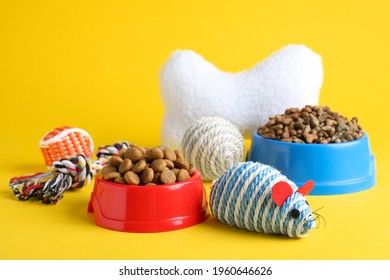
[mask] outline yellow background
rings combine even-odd
[[[390,179],[389,149],[390,35],[390,6],[386,1],[156,1],[13,1],[0,3],[0,203],[0,259],[390,259],[390,221],[389,217]],[[158,86],[158,71],[173,50],[180,49],[192,49],[224,70],[233,72],[248,68],[280,48],[291,43],[303,43],[322,56],[325,75],[319,103],[349,117],[357,116],[361,125],[369,135],[377,166],[377,185],[372,189],[359,193],[335,196],[308,196],[312,209],[323,207],[319,212],[327,221],[306,238],[298,240],[249,232],[228,227],[209,217],[207,221],[197,226],[173,232],[150,234],[136,234],[111,231],[95,226],[92,215],[86,213],[92,184],[78,191],[67,193],[57,206],[49,206],[36,202],[18,202],[7,185],[10,177],[46,170],[38,144],[41,137],[55,127],[66,125],[83,128],[91,134],[96,146],[111,144],[120,139],[148,147],[158,145],[163,108]]]

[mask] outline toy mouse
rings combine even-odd
[[[249,161],[236,164],[228,170],[219,178],[215,181],[210,194],[210,208],[212,213],[217,219],[226,224],[253,231],[275,234],[280,234],[292,237],[305,237],[311,229],[315,228],[315,218],[304,196],[309,193],[314,186],[313,181],[309,181],[299,188],[295,184],[273,167],[256,162]]]

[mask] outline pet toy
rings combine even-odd
[[[217,219],[226,224],[253,231],[276,234],[286,235],[290,237],[305,237],[311,229],[315,228],[315,219],[304,196],[311,191],[314,185],[313,181],[309,181],[302,186],[299,190],[296,185],[274,168],[264,164],[249,161],[239,163],[232,167],[219,178],[215,181],[210,194],[210,208],[212,213]]]
[[[217,178],[232,166],[237,163],[243,160],[245,146],[243,137],[238,129],[231,122],[219,117],[203,117],[190,126],[183,137],[182,144],[182,148],[185,159],[199,169],[203,180],[207,181],[211,181]]]
[[[46,204],[57,204],[59,200],[63,197],[63,193],[69,189],[78,189],[88,184],[92,179],[94,175],[107,165],[108,159],[112,156],[117,156],[120,149],[130,147],[126,141],[121,143],[116,143],[112,146],[100,147],[97,153],[98,159],[93,162],[84,155],[80,154],[73,157],[69,157],[58,160],[54,160],[49,173],[37,173],[24,176],[15,177],[10,180],[10,187],[16,197],[20,200],[28,200],[32,198],[39,200]]]
[[[179,148],[183,135],[192,123],[204,116],[219,116],[232,122],[243,133],[245,137],[249,138],[254,130],[268,121],[268,117],[279,113],[290,107],[302,107],[308,104],[315,106],[318,102],[320,89],[322,84],[323,72],[321,57],[304,45],[288,45],[255,65],[252,69],[241,71],[237,73],[223,72],[195,52],[188,50],[181,50],[173,52],[161,69],[159,75],[160,90],[165,112],[163,116],[161,131],[161,142],[175,148]]]
[[[79,154],[83,154],[87,158],[91,158],[93,153],[94,148],[94,144],[92,139],[90,135],[85,130],[78,128],[64,126],[62,127],[56,128],[47,133],[40,141],[40,148],[44,158],[45,162],[48,167],[52,166],[54,161],[67,157],[73,157]]]

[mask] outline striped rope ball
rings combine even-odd
[[[291,237],[304,237],[311,229],[315,227],[315,220],[306,200],[295,184],[273,167],[256,162],[241,162],[232,167],[222,175],[219,179],[215,181],[210,194],[210,209],[213,215],[223,223],[252,231],[285,235]],[[275,198],[274,189],[278,182],[286,182],[281,184],[286,186],[290,193],[283,189],[280,193],[285,196],[281,203],[277,203]]]
[[[46,166],[48,167],[52,166],[54,161],[59,160],[66,157],[74,157],[79,154],[83,154],[87,158],[91,158],[93,153],[94,148],[94,144],[91,136],[83,129],[66,126],[62,126],[54,129],[48,132],[40,141],[40,148],[44,158]]]
[[[187,161],[195,166],[200,172],[203,180],[207,181],[211,181],[217,178],[232,166],[243,159],[245,146],[243,137],[238,128],[231,123],[231,122],[220,117],[203,117],[190,126],[183,137],[181,145],[184,157]]]

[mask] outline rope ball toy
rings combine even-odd
[[[127,142],[115,143],[111,146],[100,146],[97,153],[97,160],[91,161],[91,154],[93,151],[93,144],[92,139],[87,132],[81,129],[66,127],[61,127],[53,130],[44,136],[40,142],[42,151],[46,164],[50,170],[49,174],[40,172],[28,175],[11,178],[9,185],[17,199],[24,201],[34,198],[41,201],[46,204],[57,204],[62,197],[64,192],[70,189],[78,189],[87,185],[92,179],[94,175],[107,165],[108,160],[113,156],[118,156],[121,149],[130,147]]]
[[[223,223],[252,231],[275,234],[280,234],[292,237],[305,237],[311,229],[315,227],[315,219],[304,196],[310,192],[314,185],[313,181],[309,181],[299,188],[295,184],[273,167],[256,162],[249,161],[236,164],[223,174],[220,178],[215,181],[210,194],[210,209],[213,215]]]
[[[207,181],[211,181],[217,178],[223,173],[236,163],[240,162],[243,158],[245,146],[243,137],[237,127],[232,124],[231,122],[220,117],[203,117],[191,125],[184,135],[181,145],[185,159],[199,169],[203,180]]]
[[[67,157],[71,157],[76,156],[79,154],[83,154],[87,158],[91,158],[93,153],[94,148],[94,144],[92,139],[90,135],[84,130],[79,128],[75,128],[67,126],[56,128],[47,133],[40,141],[40,148],[47,166],[50,167],[52,166],[54,161]]]

